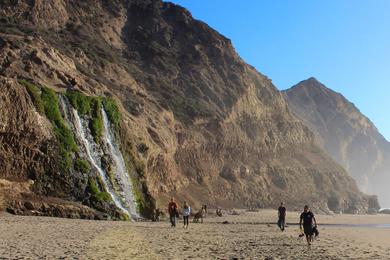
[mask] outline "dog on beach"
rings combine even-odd
[[[207,204],[205,204],[203,205],[204,211],[204,217],[208,216],[207,215]]]
[[[161,210],[157,208],[158,209],[154,209],[152,219],[153,222],[159,222],[160,220],[161,214],[162,216],[162,212]]]
[[[199,219],[201,222],[202,223],[203,223],[203,219],[205,215],[206,211],[203,205],[201,209],[202,210],[200,210],[196,213],[194,214],[193,219],[193,223],[199,223]]]

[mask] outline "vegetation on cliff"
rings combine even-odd
[[[103,107],[111,124],[115,131],[119,130],[120,118],[121,118],[118,106],[115,101],[111,98],[107,97],[102,97],[90,96],[86,95],[79,91],[68,90],[65,95],[69,100],[72,106],[83,116],[87,116],[90,120],[89,127],[96,143],[99,142],[103,132],[103,121],[101,111],[102,107]]]
[[[96,182],[93,178],[89,178],[88,181],[88,190],[93,198],[94,199],[99,202],[107,202],[111,201],[111,197],[110,194],[104,191],[100,191]]]
[[[43,114],[44,114],[44,105],[41,96],[41,92],[40,88],[24,79],[19,81],[21,84],[25,86],[38,112],[38,113]]]
[[[121,117],[120,114],[119,108],[117,104],[114,99],[107,97],[105,97],[101,100],[103,100],[103,105],[105,110],[107,114],[107,116],[111,124],[115,131],[118,131]]]
[[[99,142],[102,136],[103,132],[103,121],[101,111],[102,104],[101,103],[101,99],[99,98],[92,98],[92,102],[91,115],[91,120],[89,126],[92,134],[94,138],[97,143]]]
[[[88,161],[80,158],[77,158],[75,161],[75,170],[77,170],[85,174],[89,172],[91,169],[91,167]]]
[[[59,151],[61,159],[61,169],[67,171],[71,168],[72,164],[72,154],[78,150],[74,137],[73,133],[66,124],[60,112],[59,107],[58,97],[55,91],[45,86],[37,86],[32,83],[25,80],[21,80],[20,83],[25,86],[32,99],[33,102],[36,107],[37,111],[44,114],[49,120],[52,124],[55,135],[58,141]]]
[[[137,156],[137,150],[131,142],[124,142],[127,144],[122,146],[122,152],[125,156],[124,157],[125,163],[133,185],[133,192],[137,205],[137,210],[144,216],[151,216],[152,210],[155,206],[155,202],[153,198],[149,195],[147,191],[147,187],[145,182],[146,172],[146,167],[145,163],[142,159]]]
[[[101,137],[103,132],[103,122],[101,113],[102,103],[102,99],[99,97],[95,97],[86,95],[81,92],[72,90],[68,90],[65,95],[68,99],[73,107],[83,116],[87,116],[90,120],[89,127],[96,143],[99,143]]]

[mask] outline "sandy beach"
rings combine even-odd
[[[183,229],[181,221],[176,228],[171,228],[168,222],[124,222],[77,220],[41,217],[26,217],[0,214],[0,259],[7,259],[390,259],[390,228],[373,226],[375,224],[390,224],[390,215],[318,215],[317,219],[319,226],[320,236],[314,242],[310,250],[306,246],[304,239],[298,238],[299,228],[296,224],[299,213],[289,211],[286,222],[290,223],[285,232],[281,232],[275,224],[269,224],[275,221],[276,212],[271,210],[262,210],[258,212],[250,212],[240,211],[240,215],[226,215],[222,217],[208,217],[203,224],[196,224],[190,223],[189,229]],[[223,225],[224,220],[229,223]]]

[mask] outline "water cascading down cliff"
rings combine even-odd
[[[123,156],[115,139],[115,136],[104,107],[102,106],[100,111],[103,123],[103,131],[101,140],[97,144],[88,126],[88,119],[84,118],[70,103],[66,96],[59,94],[59,103],[64,117],[67,123],[72,130],[76,138],[78,148],[84,159],[88,161],[92,167],[98,174],[103,188],[110,196],[116,207],[132,219],[136,219],[140,217],[137,207],[137,203],[133,193],[133,187]],[[109,162],[109,167],[103,167],[101,162],[104,160]],[[111,170],[106,170],[107,168]]]

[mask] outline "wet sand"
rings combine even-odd
[[[266,223],[275,221],[275,211],[263,210],[259,212],[243,212],[238,216],[229,215],[222,217],[207,217],[204,224],[195,224],[191,223],[188,229],[182,229],[182,222],[175,228],[171,228],[168,222],[140,222],[136,223],[122,222],[77,220],[37,217],[25,217],[0,214],[0,259],[160,259],[317,259],[390,259],[390,228],[332,226],[326,224],[390,224],[390,215],[361,216],[345,215],[327,216],[317,215],[320,234],[309,251],[303,238],[298,238],[300,228],[296,225],[289,225],[285,232],[281,232],[276,226]],[[287,222],[296,223],[299,213],[288,213]],[[228,220],[228,224],[221,223]]]

